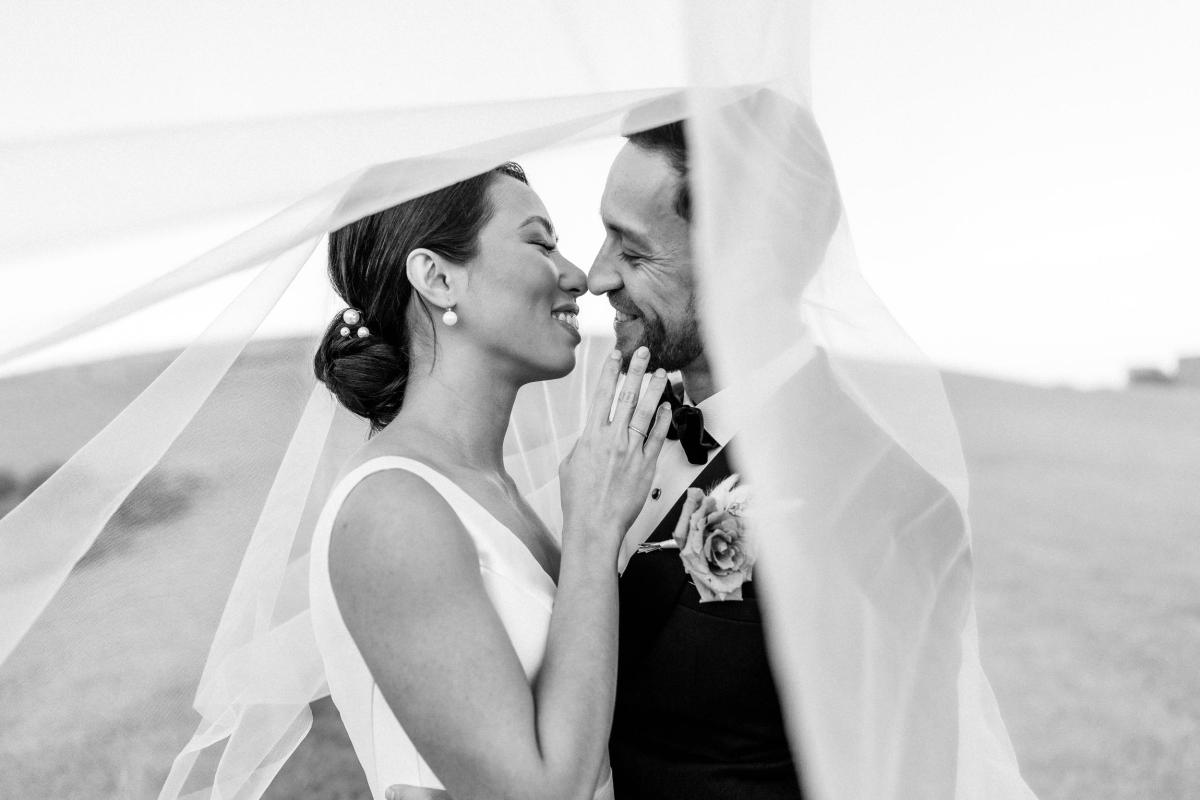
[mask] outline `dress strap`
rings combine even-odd
[[[556,590],[554,582],[521,539],[474,498],[448,477],[427,464],[411,458],[399,456],[379,456],[368,460],[353,469],[343,478],[336,495],[337,505],[341,504],[356,485],[371,474],[391,469],[399,469],[415,474],[437,491],[459,518],[474,542],[482,566],[496,572],[520,577],[525,583],[538,588],[551,602]]]
[[[364,462],[347,474],[343,480],[345,484],[343,500],[356,485],[367,477],[378,472],[394,469],[399,469],[415,474],[437,491],[472,533],[474,538],[475,533],[472,529],[474,525],[493,521],[494,517],[477,501],[449,478],[429,465],[415,459],[401,456],[378,456]]]

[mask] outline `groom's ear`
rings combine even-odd
[[[425,248],[418,248],[409,253],[405,263],[407,277],[413,288],[430,304],[440,308],[448,308],[458,304],[466,288],[467,282],[466,269],[461,265],[452,263],[439,254]]]

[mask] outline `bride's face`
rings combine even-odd
[[[477,256],[467,265],[468,287],[457,308],[464,329],[492,358],[497,368],[511,367],[513,377],[522,382],[561,377],[575,367],[575,348],[580,342],[576,298],[586,290],[586,274],[557,251],[557,241],[549,215],[539,197],[529,186],[509,176],[497,177],[487,191],[494,213],[479,234]]]

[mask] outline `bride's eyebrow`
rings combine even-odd
[[[541,224],[551,238],[557,242],[558,237],[551,222],[545,217],[538,215],[533,215],[523,221],[519,227],[523,228],[527,225],[532,224]]]

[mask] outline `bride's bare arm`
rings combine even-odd
[[[562,471],[565,522],[559,581],[544,659],[536,684],[531,687],[501,620],[485,592],[474,545],[456,515],[436,491],[417,476],[403,471],[380,472],[363,480],[347,500],[338,519],[330,551],[330,573],[341,614],[397,719],[455,800],[518,798],[523,800],[591,798],[605,754],[615,688],[617,601],[616,553],[621,539],[644,501],[669,415],[654,412],[662,378],[655,376],[646,407],[622,396],[613,422],[606,420],[618,368],[611,362],[598,388],[592,420]],[[628,424],[650,433],[643,450],[641,434],[627,432]]]

